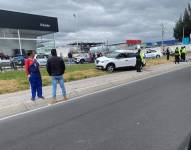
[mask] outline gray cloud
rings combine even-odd
[[[34,1],[22,0],[15,2],[15,0],[0,0],[1,9],[5,9],[9,10],[18,11],[43,15],[49,16],[58,17],[59,22],[59,26],[60,32],[56,35],[58,39],[63,41],[67,40],[98,41],[104,41],[108,40],[112,42],[121,42],[127,39],[140,39],[146,41],[153,41],[161,39],[161,23],[164,23],[165,27],[165,38],[168,39],[172,38],[173,33],[173,29],[175,22],[183,12],[185,8],[190,0],[182,0],[184,1],[176,0],[122,0],[78,0],[63,0],[65,1],[57,0],[39,0],[35,2]],[[76,14],[76,18],[73,17],[73,14]]]

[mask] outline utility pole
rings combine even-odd
[[[161,26],[162,30],[162,51],[164,48],[164,24],[162,22]]]

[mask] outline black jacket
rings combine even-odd
[[[48,59],[46,67],[47,67],[47,71],[50,76],[59,76],[64,74],[65,70],[65,64],[63,59],[59,57],[55,56],[53,56]]]

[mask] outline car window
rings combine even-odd
[[[121,53],[116,57],[119,59],[127,58],[127,54],[123,53]]]
[[[131,58],[136,57],[137,54],[135,53],[127,53],[127,58]]]
[[[112,52],[114,53],[108,53],[110,54],[106,55],[108,58],[117,58],[120,53],[116,52]]]
[[[44,59],[44,56],[43,55],[39,55],[35,58],[40,59]]]

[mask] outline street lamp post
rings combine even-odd
[[[164,24],[162,22],[161,26],[162,30],[162,51],[164,48]]]
[[[75,31],[77,34],[77,29],[78,25],[77,20],[77,15],[75,14],[73,14],[74,19],[75,23]],[[78,50],[78,39],[76,38],[77,52]],[[76,37],[77,37],[77,36],[76,35]]]

